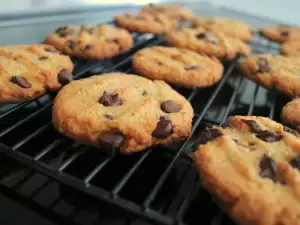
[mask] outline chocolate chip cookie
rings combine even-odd
[[[265,37],[273,41],[280,42],[284,42],[290,40],[300,40],[300,28],[292,26],[282,25],[274,25],[276,26],[271,26],[265,27],[260,30],[260,33]]]
[[[300,58],[296,57],[294,58],[290,58],[283,56],[279,55],[263,54],[259,54],[254,56],[251,56],[245,59],[240,63],[240,67],[244,75],[250,79],[267,88],[275,88],[280,91],[287,95],[292,97],[300,95],[300,76],[299,78],[300,70]]]
[[[15,103],[22,102],[33,99],[40,96],[46,92],[46,90],[58,90],[63,85],[71,81],[72,79],[73,64],[69,57],[62,54],[52,46],[43,44],[34,44],[32,45],[17,45],[0,47],[0,103]]]
[[[200,16],[202,17],[197,17],[193,19],[192,24],[193,22],[194,27],[201,27],[206,29],[210,31],[222,32],[226,35],[243,40],[243,41],[248,42],[252,40],[253,39],[252,28],[247,24],[242,21],[224,17],[218,17]]]
[[[183,28],[182,30],[170,32],[166,37],[165,41],[168,45],[176,47],[188,49],[211,56],[217,57],[223,60],[231,60],[240,55],[246,55],[246,56],[251,54],[251,48],[244,42],[237,38],[229,37],[224,34],[219,32],[208,31],[200,26],[199,28]]]
[[[165,15],[161,14],[156,15],[147,13],[139,14],[129,14],[127,13],[120,16],[115,17],[115,23],[120,27],[127,29],[127,30],[142,33],[164,34],[170,31],[178,28],[178,22],[175,20],[170,18]]]
[[[45,43],[52,45],[64,53],[68,55],[84,58],[90,59],[101,60],[106,58],[110,58],[119,54],[127,51],[131,48],[133,44],[133,40],[131,34],[124,29],[115,27],[108,25],[90,26],[92,25],[66,25],[58,28],[55,32],[48,35],[45,40]]]
[[[300,214],[299,186],[300,176],[300,141],[299,134],[295,131],[267,118],[251,116],[234,116],[221,127],[215,127],[205,130],[199,138],[200,145],[195,153],[191,154],[192,159],[198,168],[205,188],[211,192],[216,198],[221,206],[238,224],[245,225],[255,224],[264,225],[298,225]]]
[[[296,57],[300,56],[300,40],[293,40],[291,41],[287,41],[282,44],[281,45],[280,50],[282,55],[291,56],[296,56]]]
[[[145,13],[149,14],[158,15],[163,14],[173,19],[186,20],[191,20],[193,16],[193,15],[192,11],[186,8],[175,5],[159,5],[149,4],[141,9],[141,13]]]
[[[136,71],[146,77],[155,80],[162,80],[189,88],[212,86],[222,78],[223,66],[216,57],[209,57],[189,50],[169,47],[154,46],[156,47],[146,48],[139,51],[133,56],[132,64]]]
[[[189,102],[182,96],[175,91],[163,81],[152,81],[142,77],[133,75],[114,73],[73,81],[64,87],[58,94],[54,102],[52,122],[54,126],[59,132],[76,140],[86,143],[114,152],[119,151],[124,154],[127,154],[140,151],[152,145],[163,144],[189,136],[191,130],[191,126],[193,115],[193,110]]]
[[[300,112],[300,98],[297,98],[293,100],[285,105],[282,110],[281,117],[283,122],[288,125],[300,131],[300,116],[299,118]]]

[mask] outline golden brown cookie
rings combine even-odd
[[[132,64],[136,71],[144,76],[153,80],[161,80],[186,87],[190,88],[211,86],[217,82],[222,78],[223,67],[219,60],[213,57],[209,57],[189,50],[169,47],[154,46],[156,47],[146,48],[139,51],[133,56]]]
[[[170,18],[165,15],[161,14],[155,15],[147,13],[141,14],[129,14],[127,13],[120,16],[115,17],[115,21],[118,26],[127,29],[127,30],[142,33],[164,34],[178,28],[178,22],[175,20]]]
[[[250,26],[242,21],[224,17],[218,17],[200,16],[202,17],[198,17],[194,18],[192,22],[195,27],[201,27],[211,31],[219,32],[223,32],[224,34],[229,36],[231,37],[238,38],[246,42],[252,41],[253,37],[252,30],[251,26]]]
[[[191,130],[191,126],[193,115],[193,110],[189,102],[163,81],[152,81],[136,75],[132,75],[117,73],[111,73],[74,81],[64,87],[58,94],[54,103],[52,120],[54,126],[59,132],[76,140],[112,151],[118,150],[122,153],[127,154],[140,151],[152,145],[163,144],[189,136]]]
[[[0,47],[0,103],[13,103],[22,102],[33,99],[40,96],[48,90],[58,90],[63,85],[72,80],[73,64],[69,57],[62,54],[52,46],[43,44],[34,44],[32,45],[17,45]]]
[[[291,40],[300,40],[300,28],[292,26],[280,25],[274,25],[276,26],[271,26],[265,27],[260,30],[260,33],[265,37],[273,41],[279,42],[283,42]]]
[[[131,34],[127,31],[121,28],[117,28],[109,25],[101,25],[97,26],[85,25],[66,25],[58,28],[55,32],[48,35],[45,40],[45,43],[52,45],[64,53],[68,55],[75,56],[83,58],[101,60],[101,59],[110,58],[119,54],[127,51],[131,48],[133,44],[133,40]]]
[[[156,15],[163,14],[173,19],[186,20],[191,20],[193,16],[193,15],[192,11],[186,8],[175,5],[169,5],[163,4],[165,5],[159,5],[149,4],[141,9],[141,13],[148,13]]]
[[[261,54],[257,55],[251,56],[245,59],[240,63],[240,67],[244,75],[250,79],[267,88],[275,88],[280,91],[289,96],[294,97],[300,95],[300,79],[299,75],[300,71],[300,57],[290,58],[281,55]]]
[[[281,117],[283,122],[288,125],[292,127],[298,129],[296,130],[300,131],[300,98],[297,98],[293,100],[285,105],[282,110]]]
[[[251,54],[251,48],[245,43],[239,39],[226,36],[225,34],[218,32],[207,31],[203,28],[199,27],[200,28],[184,28],[179,31],[174,31],[168,34],[165,40],[166,43],[171,46],[188,49],[211,56],[217,57],[223,60],[232,60],[240,54],[246,56]]]
[[[214,127],[210,129],[206,129],[199,138],[199,146],[196,152],[191,155],[194,162],[198,168],[205,188],[211,192],[218,200],[221,207],[240,225],[299,225],[300,211],[300,141],[299,134],[295,131],[291,129],[287,129],[280,124],[267,118],[251,116],[234,116],[221,127]]]
[[[296,56],[296,57],[300,56],[300,40],[294,40],[290,41],[287,41],[282,44],[281,43],[281,47],[280,50],[282,55],[291,56]]]

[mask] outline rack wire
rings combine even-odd
[[[53,198],[49,205],[40,207],[35,204],[33,199],[53,183],[70,187],[93,198],[106,203],[154,223],[167,225],[176,224],[180,225],[193,224],[192,217],[197,221],[201,220],[206,224],[216,225],[223,224],[233,224],[212,202],[210,196],[201,186],[196,169],[187,156],[193,149],[197,134],[206,126],[216,125],[221,123],[229,116],[234,114],[267,116],[278,121],[280,107],[288,100],[274,92],[270,92],[239,75],[237,68],[239,57],[231,62],[225,64],[225,72],[222,80],[213,87],[204,89],[188,89],[173,87],[190,101],[195,111],[191,137],[184,141],[167,146],[154,147],[131,156],[111,155],[89,146],[81,145],[57,133],[51,125],[51,107],[55,96],[46,94],[35,100],[21,104],[0,106],[0,151],[29,168],[29,172],[18,182],[13,185],[0,184],[0,191],[30,205],[42,214],[61,221],[65,224],[77,224],[72,218],[76,213],[65,216],[53,211],[63,197],[60,193],[58,198]],[[129,73],[133,71],[130,65],[133,53],[142,48],[157,45],[163,45],[163,36],[143,35],[134,33],[135,46],[129,52],[105,61],[91,61],[74,59],[75,68],[74,73],[75,79],[87,77],[95,73],[99,74],[116,71]],[[16,190],[26,183],[35,173],[42,174],[47,177],[46,181],[35,189],[28,197],[20,196]],[[279,49],[278,45],[269,42],[257,35],[251,43],[254,53],[268,52],[277,53]],[[140,181],[147,176],[147,181]]]

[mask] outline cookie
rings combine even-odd
[[[159,5],[149,4],[141,9],[141,13],[147,13],[155,15],[163,14],[173,19],[186,20],[191,20],[193,16],[193,15],[192,11],[186,8],[175,5]]]
[[[189,50],[170,47],[162,47],[156,46],[149,48],[145,48],[137,52],[133,57],[132,64],[136,71],[144,76],[153,80],[161,80],[189,88],[212,86],[222,78],[223,67],[219,60],[213,57],[205,56]]]
[[[217,57],[223,60],[231,60],[240,55],[246,55],[246,56],[251,54],[251,48],[245,43],[239,39],[226,36],[226,35],[220,32],[207,31],[203,28],[199,27],[200,28],[183,28],[182,30],[170,32],[166,37],[165,42],[169,45],[175,47],[184,48],[188,49],[211,56]]]
[[[289,41],[285,42],[282,44],[281,45],[280,50],[282,55],[290,56],[294,57],[295,55],[296,57],[300,56],[300,40],[296,41],[298,40],[292,40],[294,41]]]
[[[282,92],[287,95],[292,97],[300,95],[300,79],[299,75],[300,71],[300,58],[296,57],[294,58],[290,58],[283,56],[279,55],[265,54],[256,54],[258,55],[251,56],[243,60],[240,64],[241,70],[245,76],[263,86],[267,88],[274,88]]]
[[[300,131],[300,120],[299,116],[300,112],[300,98],[297,98],[289,102],[282,108],[281,117],[283,122],[288,125]]]
[[[300,216],[300,142],[299,134],[295,131],[267,118],[251,116],[234,116],[221,127],[214,127],[210,129],[206,129],[199,138],[200,145],[195,153],[191,154],[192,159],[198,168],[204,187],[214,195],[223,209],[239,224],[244,225],[298,225]]]
[[[62,85],[66,84],[72,80],[73,64],[69,57],[62,54],[52,46],[43,44],[35,44],[31,45],[17,45],[0,47],[0,103],[16,103],[30,100],[40,96],[48,90],[53,91],[60,89]]]
[[[66,25],[58,28],[55,32],[48,35],[45,40],[45,43],[52,45],[64,53],[71,56],[76,56],[82,58],[101,60],[106,58],[110,58],[124,52],[128,51],[133,45],[133,41],[132,37],[130,33],[124,29],[115,27],[108,25],[90,26],[92,25]]]
[[[268,39],[278,42],[283,42],[291,40],[300,40],[300,28],[292,26],[282,25],[274,25],[276,26],[271,26],[265,27],[260,30],[261,35],[262,35]]]
[[[126,29],[130,31],[142,33],[164,34],[178,28],[178,23],[176,20],[168,18],[166,15],[160,14],[156,15],[152,14],[129,14],[127,13],[120,16],[115,17],[115,22],[118,26]]]
[[[242,21],[224,17],[220,17],[200,16],[202,17],[197,17],[193,19],[192,23],[194,27],[201,27],[206,29],[210,31],[221,32],[222,32],[226,35],[243,40],[243,41],[248,42],[252,40],[253,39],[252,28],[247,24]]]
[[[152,145],[165,144],[189,136],[191,130],[191,126],[193,115],[193,110],[189,102],[182,96],[172,89],[163,81],[152,81],[142,77],[135,75],[116,73],[111,73],[74,81],[67,85],[60,91],[55,99],[52,116],[53,125],[57,130],[63,134],[81,142],[105,149],[112,152],[119,152],[126,154],[140,151]]]

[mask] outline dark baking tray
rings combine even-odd
[[[230,62],[224,62],[225,70],[223,80],[212,87],[203,89],[186,89],[178,87],[173,87],[188,99],[194,108],[195,114],[193,125],[193,134],[188,140],[170,145],[150,148],[145,151],[129,156],[117,155],[113,156],[92,147],[84,146],[62,136],[54,130],[51,124],[51,107],[55,94],[47,94],[33,101],[14,105],[0,105],[0,151],[31,169],[32,173],[36,171],[50,178],[49,183],[54,182],[74,188],[73,193],[62,187],[58,199],[68,198],[68,196],[82,196],[84,200],[88,194],[96,203],[100,200],[131,214],[159,224],[200,224],[232,224],[231,220],[226,217],[213,203],[210,196],[201,186],[196,169],[187,155],[195,148],[195,139],[204,127],[219,124],[228,116],[237,114],[266,116],[278,120],[281,108],[289,100],[275,91],[268,91],[241,76],[237,68],[237,63],[241,59],[237,58]],[[156,45],[163,45],[163,36],[133,33],[135,44],[133,49],[129,52],[105,61],[93,61],[73,59],[75,66],[74,77],[78,79],[95,74],[117,71],[129,73],[134,73],[130,65],[132,54],[141,48]],[[59,18],[54,23],[48,18],[44,18],[38,24],[31,20],[24,20],[18,19],[11,24],[7,20],[1,28],[5,35],[1,37],[2,44],[32,43],[40,41],[50,31],[59,25],[65,23],[99,23],[96,18],[80,20],[74,15],[75,20]],[[234,18],[241,19],[257,28],[264,25],[278,22],[237,12],[224,8],[216,8],[208,4],[198,4],[187,4],[199,15],[208,15],[229,16]],[[279,53],[279,45],[256,35],[254,40],[250,44],[253,48],[254,54],[264,52]],[[24,37],[16,39],[6,38],[20,33],[27,29]],[[60,200],[54,199],[49,210],[57,205]],[[120,14],[122,10],[116,10],[115,15]],[[48,184],[40,188],[36,192],[44,189]],[[2,191],[7,192],[6,188],[2,187]],[[113,12],[104,11],[109,15]]]

